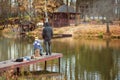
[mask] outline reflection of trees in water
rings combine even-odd
[[[14,58],[20,57],[28,55],[30,55],[31,51],[32,53],[32,47],[30,43],[29,45],[27,41],[26,41],[15,39],[2,38],[1,40],[0,38],[0,48],[1,54],[0,52],[1,58],[1,60],[4,60]]]
[[[4,45],[8,44],[7,39],[5,39],[3,43],[2,39],[3,41],[3,37],[0,37],[0,55],[1,59],[0,57],[1,60],[7,59],[8,55],[5,55],[6,51],[7,49],[8,51],[8,47]]]
[[[96,46],[96,48],[91,48],[91,46],[86,43],[87,44],[83,43],[83,45],[80,40],[77,42],[62,41],[58,40],[54,40],[52,43],[52,52],[56,52],[63,53],[63,57],[61,61],[61,72],[66,75],[65,76],[66,80],[83,80],[88,79],[86,80],[92,79],[90,80],[95,80],[95,78],[102,80],[114,80],[117,75],[118,77],[118,75],[120,71],[118,71],[119,64],[120,60],[119,62],[120,55],[119,54],[120,50],[115,48],[111,47],[109,42],[105,42],[106,44],[106,46],[101,46],[101,49],[98,49],[100,48]],[[32,50],[32,42],[30,43],[28,43],[28,40],[18,39],[10,39],[0,38],[0,60],[4,60],[5,59],[11,58],[11,56],[17,57],[20,56],[29,55]]]
[[[31,47],[32,41],[30,44],[28,40],[29,39],[25,39],[19,38],[21,39],[17,39],[15,40],[17,44],[16,47],[17,45],[17,49],[19,53],[18,56],[20,57],[21,56],[30,55],[31,49],[32,51],[32,45]]]
[[[84,42],[84,44],[72,42],[70,44],[69,41],[67,42],[68,41],[63,41],[57,40],[59,41],[54,41],[53,46],[53,50],[56,52],[62,52],[63,54],[63,58],[61,63],[62,67],[61,73],[62,71],[64,75],[65,73],[66,79],[67,80],[85,80],[85,79],[89,80],[89,79],[93,80],[97,79],[104,80],[114,80],[118,73],[118,71],[117,73],[118,67],[116,70],[116,68],[118,65],[116,61],[118,61],[119,57],[118,58],[119,48],[117,52],[116,46],[115,48],[114,48],[109,45],[110,43],[110,41],[109,40],[105,42],[106,44],[106,46],[101,46],[101,49],[99,49],[100,44],[97,48],[97,45],[96,48],[91,48],[91,46],[87,44],[87,46]],[[70,45],[72,43],[72,46]],[[94,39],[93,42],[94,44]],[[116,56],[118,57],[115,57]]]
[[[119,75],[120,71],[119,68],[120,64],[120,60],[118,59],[120,59],[119,50],[117,49],[112,50],[112,48],[110,46],[110,41],[111,43],[110,39],[107,39],[106,42],[106,47],[108,51],[111,49],[111,51],[113,59],[113,64],[111,72],[112,75],[113,73],[112,78],[112,80],[115,80],[113,79],[118,78],[119,80]]]
[[[116,50],[114,50],[112,54],[113,54],[114,63],[113,70],[114,68],[114,73],[112,74],[116,73],[117,74],[113,77],[117,77],[115,78],[120,79],[120,75],[119,77],[120,71],[120,56],[119,52],[120,52],[117,48]]]
[[[97,78],[102,78],[102,80],[110,80],[111,79],[110,72],[111,68],[112,70],[113,63],[112,54],[110,53],[111,52],[105,49],[100,50],[102,51],[95,50],[94,52],[94,50],[90,50],[88,47],[84,46],[82,46],[81,49],[80,59],[79,60],[81,73],[80,74],[87,76],[87,75],[91,75],[92,76],[91,79],[96,77],[95,76],[99,77]],[[86,71],[86,75],[85,73]],[[85,49],[82,49],[83,48]]]

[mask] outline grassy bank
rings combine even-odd
[[[120,26],[114,25],[110,25],[110,33],[106,33],[106,25],[91,25],[88,24],[84,25],[80,25],[78,28],[78,30],[77,28],[75,32],[74,30],[73,36],[74,34],[74,38],[81,37],[83,37],[92,38],[90,37],[94,38],[92,37],[103,38],[109,38],[107,37],[112,38],[120,38]]]
[[[104,38],[108,37],[112,38],[116,38],[120,39],[120,26],[118,25],[110,25],[110,32],[108,35],[106,32],[106,25],[97,25],[85,24],[81,24],[77,26],[69,26],[57,28],[53,28],[54,34],[72,34],[72,37],[75,38]],[[42,31],[43,27],[39,27],[33,31],[25,33],[27,34],[25,35],[36,37],[34,36],[39,36],[39,38],[42,38],[41,34],[42,36]],[[10,30],[12,29],[7,28],[2,31],[2,32],[4,35],[7,34],[7,37],[15,37],[13,36],[17,34],[17,33]]]
[[[120,39],[120,26],[118,25],[110,25],[110,33],[108,33],[110,34],[106,33],[106,25],[97,25],[85,24],[81,24],[77,26],[71,26],[58,28],[54,28],[54,32],[60,34],[61,33],[68,34],[72,34],[73,38],[108,38],[106,37],[112,38],[116,38]]]

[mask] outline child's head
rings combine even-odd
[[[36,57],[40,57],[40,49],[36,49],[34,51],[34,55],[30,57],[32,58],[30,59],[34,59]]]
[[[35,49],[34,54],[35,57],[40,57],[40,49]]]
[[[40,39],[36,36],[35,39],[36,40]]]

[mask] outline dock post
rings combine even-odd
[[[20,68],[18,66],[16,69],[17,71],[17,75],[20,75]]]
[[[59,66],[59,74],[60,72],[60,57],[58,58]]]
[[[47,61],[45,61],[44,71],[45,70],[46,70],[47,65]]]

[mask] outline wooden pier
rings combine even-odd
[[[52,55],[46,55],[48,56],[44,55],[36,59],[32,59],[28,61],[22,62],[16,62],[13,60],[8,60],[0,62],[0,72],[3,71],[5,71],[11,69],[15,69],[16,68],[17,69],[23,66],[28,66],[26,65],[34,64],[40,62],[45,62],[45,67],[44,67],[46,71],[47,63],[47,61],[51,60],[58,59],[59,65],[59,72],[60,70],[60,58],[64,56],[60,53],[52,53]]]

